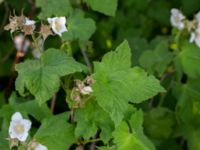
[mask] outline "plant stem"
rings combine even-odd
[[[83,143],[84,145],[88,143],[97,142],[102,140],[99,138],[95,139],[93,139],[84,141]]]
[[[84,48],[81,48],[81,52],[83,56],[85,62],[88,67],[90,75],[92,72],[92,66],[90,62],[87,54]]]
[[[34,44],[34,46],[36,49],[37,50],[41,53],[42,51],[40,48],[40,47],[36,38],[34,34],[31,34]]]
[[[54,112],[56,101],[57,94],[56,94],[52,97],[51,104],[51,112],[54,113]]]

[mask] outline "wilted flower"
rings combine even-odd
[[[66,24],[66,18],[64,17],[55,17],[53,18],[48,18],[48,21],[54,33],[60,36],[62,36],[62,33],[67,31]]]
[[[9,134],[11,139],[17,139],[22,142],[23,142],[27,139],[28,135],[28,131],[30,130],[31,126],[31,121],[27,119],[23,119],[22,115],[20,114],[22,113],[17,112],[13,114],[11,120],[9,128]]]
[[[49,25],[46,25],[42,24],[41,26],[40,33],[42,34],[44,41],[48,36],[53,34],[51,30]]]
[[[83,87],[81,90],[80,88],[80,93],[84,95],[88,95],[93,92],[92,88],[90,86],[87,86]]]
[[[22,31],[26,34],[24,35],[28,35],[32,34],[35,29],[35,21],[33,20],[31,20],[27,18],[25,18],[25,22],[23,26],[23,30]]]
[[[171,10],[171,15],[170,20],[172,25],[180,30],[184,28],[185,26],[184,22],[182,21],[186,18],[185,17],[181,12],[180,10],[174,8],[172,9]]]
[[[6,30],[11,30],[11,33],[17,30],[23,29],[22,28],[25,22],[25,18],[22,14],[21,16],[10,16],[9,20],[9,24],[8,24],[3,28]]]

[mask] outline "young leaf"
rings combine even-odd
[[[192,78],[196,78],[199,77],[200,73],[200,49],[194,44],[188,43],[188,42],[184,44],[182,48],[182,51],[181,51],[179,56],[181,64],[182,64],[183,71],[190,77]]]
[[[36,0],[36,5],[37,7],[41,7],[41,13],[40,11],[39,17],[40,19],[44,19],[48,17],[51,17],[52,15],[57,16],[65,16],[70,15],[68,14],[72,11],[72,7],[71,4],[69,0],[58,0],[60,1],[52,0]]]
[[[140,65],[146,69],[149,70],[147,71],[153,73],[156,72],[160,77],[163,74],[166,68],[172,60],[173,59],[173,55],[168,49],[168,42],[164,41],[159,43],[153,51],[150,50],[143,52],[139,60]]]
[[[143,121],[143,116],[142,111],[137,111],[131,118],[129,126],[126,122],[122,121],[120,124],[113,133],[114,139],[114,141],[117,145],[117,149],[120,150],[134,149],[141,150],[155,150],[155,148],[154,146],[143,133],[142,123]]]
[[[97,0],[83,0],[90,6],[91,6],[92,9],[101,13],[106,14],[104,15],[114,16],[117,8],[117,0],[105,0],[101,1]]]
[[[68,19],[68,32],[65,32],[62,37],[65,40],[77,40],[77,39],[81,41],[87,41],[89,39],[96,29],[95,23],[92,19],[88,18],[84,18],[84,13],[78,9],[73,11]]]
[[[146,133],[150,136],[148,137],[150,137],[154,139],[168,139],[172,133],[174,125],[175,125],[175,116],[173,112],[168,109],[163,107],[158,107],[160,108],[153,108],[150,112],[145,114],[144,125]]]
[[[60,84],[60,80],[59,78],[65,75],[71,74],[71,73],[83,71],[85,68],[85,66],[75,61],[72,57],[68,57],[65,53],[60,51],[61,50],[53,49],[48,49],[48,50],[44,52],[40,60],[28,60],[24,62],[17,65],[16,67],[17,73],[18,71],[18,76],[16,80],[16,89],[22,96],[24,93],[26,87],[30,92],[30,93],[34,95],[36,100],[41,104],[45,102],[50,98],[58,91]]]
[[[100,107],[98,105],[95,101],[91,101],[87,103],[84,108],[79,109],[76,111],[75,118],[77,122],[77,126],[75,130],[75,133],[76,137],[84,137],[84,139],[88,139],[96,134],[98,128],[102,129],[101,130],[101,131],[100,137],[106,144],[111,137],[111,134],[114,128],[114,125],[108,114]]]
[[[70,145],[74,143],[72,142],[75,142],[74,133],[74,126],[67,123],[68,115],[65,113],[55,116],[54,116],[43,121],[41,126],[36,133],[34,137],[35,140],[36,138],[36,141],[44,145],[49,149],[47,150],[64,150],[69,149]]]
[[[95,72],[93,76],[96,82],[93,86],[94,94],[96,97],[98,103],[103,109],[109,113],[113,121],[117,124],[121,121],[128,106],[128,102],[139,103],[150,98],[155,95],[159,92],[164,92],[165,90],[160,86],[159,81],[152,76],[148,76],[143,70],[137,67],[131,68],[131,54],[130,49],[127,42],[125,41],[117,48],[115,52],[110,52],[103,57],[102,62],[95,62],[94,64]]]

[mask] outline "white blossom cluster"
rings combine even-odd
[[[30,127],[31,129],[31,124],[32,124],[30,120],[26,119],[23,118],[20,112],[17,112],[12,115],[10,124],[9,129],[9,139],[11,143],[11,147],[16,146],[18,146],[18,143],[21,142],[25,142],[27,140],[29,133]],[[33,145],[32,143],[34,142],[30,142],[31,144],[28,144],[31,146],[28,146],[28,150],[48,150],[47,147],[39,143],[36,142],[35,141]]]
[[[189,20],[185,17],[181,11],[175,8],[171,9],[171,14],[170,21],[172,25],[173,26],[178,29],[180,30],[187,29],[190,34],[190,39],[189,41],[190,43],[195,42],[195,43],[199,48],[200,46],[200,11],[196,14],[195,15],[193,19],[194,20]]]
[[[66,25],[66,17],[60,16],[62,17],[57,17],[49,18],[47,19],[48,25],[42,24],[39,32],[42,36],[44,38],[35,38],[34,32],[36,28],[36,21],[32,20],[31,20],[23,15],[19,16],[11,16],[9,20],[10,20],[10,23],[5,26],[4,29],[6,30],[10,30],[11,32],[12,33],[16,31],[20,31],[20,34],[18,34],[14,36],[14,40],[15,48],[19,51],[26,53],[30,46],[31,46],[31,41],[25,37],[27,36],[25,35],[32,35],[33,39],[33,41],[37,43],[37,47],[34,42],[32,52],[33,56],[37,59],[40,58],[41,55],[43,51],[43,47],[45,39],[50,35],[54,34],[53,33],[60,36],[61,37],[64,32],[68,31]]]

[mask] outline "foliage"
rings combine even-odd
[[[199,0],[195,1],[182,0],[178,1],[157,0],[153,1],[147,0],[56,0],[21,0],[17,1],[9,0],[0,0],[0,48],[0,150],[16,149],[20,150],[33,149],[41,145],[50,150],[96,149],[105,150],[200,150],[200,57],[200,12]],[[28,132],[28,137],[25,142],[20,142],[18,138],[12,139],[9,132],[12,118],[15,112],[20,112],[22,116],[32,122],[31,128]],[[23,132],[17,125],[14,130]]]

